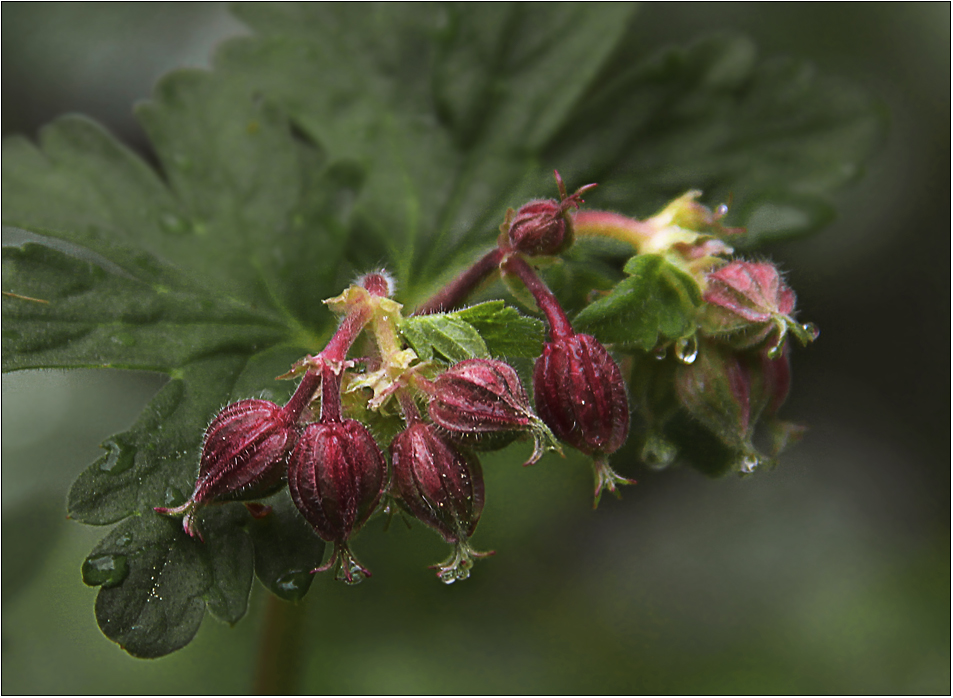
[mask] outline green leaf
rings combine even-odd
[[[262,518],[253,520],[250,526],[250,532],[255,545],[255,571],[258,578],[271,592],[286,600],[295,601],[302,599],[308,591],[314,578],[312,570],[320,566],[325,548],[325,543],[297,511],[287,491],[283,491],[268,501],[273,511]]]
[[[598,181],[603,185],[588,198],[593,205],[644,218],[660,209],[666,202],[691,189],[702,189],[709,204],[732,202],[727,224],[748,226],[747,236],[732,243],[747,247],[816,229],[830,220],[832,192],[861,175],[863,164],[885,136],[885,113],[880,105],[853,85],[818,74],[810,64],[798,60],[760,56],[748,39],[723,36],[699,40],[687,47],[668,47],[645,59],[616,62],[606,68],[585,100],[581,100],[545,153],[568,171],[582,171],[581,179]]]
[[[544,335],[544,326],[541,321],[523,315],[514,308],[506,305],[503,301],[489,301],[448,314],[464,321],[475,329],[485,343],[488,352],[491,356],[515,358],[521,357],[534,358],[541,354]]]
[[[268,345],[283,339],[289,331],[276,320],[208,294],[141,281],[105,260],[88,261],[33,242],[18,248],[2,248],[4,286],[29,299],[6,296],[2,298],[5,326],[2,338],[3,370],[45,367],[110,367],[168,371],[203,357],[248,350],[257,345]]]
[[[454,3],[409,12],[405,6],[384,3],[372,7],[332,4],[236,5],[237,16],[263,36],[229,42],[220,50],[218,66],[244,79],[279,102],[304,133],[333,160],[356,163],[367,174],[351,215],[352,234],[362,241],[353,249],[391,261],[410,306],[424,297],[492,238],[507,207],[549,190],[555,195],[550,163],[539,163],[538,154],[585,92],[624,33],[635,6],[621,3],[552,5],[544,11],[520,3],[480,6]]]
[[[422,361],[430,361],[436,354],[452,363],[473,358],[489,358],[488,347],[478,331],[467,322],[451,314],[433,314],[424,316],[410,317],[402,321],[399,327],[400,332]]]
[[[203,526],[208,534],[207,545],[187,537],[178,521],[165,519],[153,514],[130,518],[118,526],[97,545],[88,559],[115,561],[114,568],[125,572],[125,576],[101,588],[96,601],[96,616],[103,633],[134,656],[148,658],[163,656],[189,643],[197,631],[207,607],[217,616],[230,623],[237,622],[246,611],[252,576],[252,544],[241,524],[247,516],[242,505],[230,504],[203,515]]]
[[[622,281],[606,296],[590,304],[577,315],[573,323],[577,331],[590,333],[607,343],[615,343],[648,351],[660,344],[692,334],[696,328],[696,313],[702,302],[700,289],[692,277],[678,269],[659,255],[639,255],[630,259],[623,270],[630,276]]]

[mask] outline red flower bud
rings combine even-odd
[[[546,344],[540,357],[535,364],[534,379],[534,392],[538,412],[557,437],[586,454],[612,454],[625,443],[629,426],[629,416],[625,385],[618,366],[603,346],[592,335],[576,334]]]
[[[559,336],[552,342],[545,344],[534,369],[534,395],[539,415],[557,437],[594,458],[597,479],[595,497],[596,504],[605,486],[615,493],[615,484],[633,482],[616,475],[607,464],[605,457],[619,449],[626,442],[629,426],[629,413],[625,385],[620,370],[605,348],[593,336],[582,334]]]
[[[817,328],[810,324],[801,325],[792,320],[796,299],[793,291],[783,280],[779,272],[772,264],[743,261],[734,261],[706,275],[705,310],[702,320],[703,330],[710,335],[728,335],[735,347],[741,349],[753,347],[762,343],[775,331],[776,337],[770,349],[772,359],[780,356],[786,334],[789,330],[804,344],[814,340],[818,334]]]
[[[348,548],[347,541],[367,520],[377,507],[386,485],[386,463],[382,453],[368,430],[356,420],[318,422],[308,425],[302,433],[289,461],[288,478],[291,496],[298,509],[322,539],[335,544],[335,549],[329,563],[313,571],[324,571],[339,563],[338,579],[355,584],[371,574],[357,562]]]
[[[504,361],[476,358],[459,362],[436,378],[430,386],[425,386],[431,395],[428,411],[431,419],[458,439],[472,444],[485,437],[504,436],[495,445],[506,445],[506,437],[513,432],[532,431],[536,440],[536,449],[527,464],[535,462],[543,453],[547,439],[547,430],[532,410],[528,397],[515,370]]]
[[[514,214],[510,214],[504,226],[507,238],[507,246],[511,249],[533,256],[557,255],[572,245],[574,237],[572,221],[569,215],[570,208],[578,208],[583,193],[597,185],[591,184],[580,188],[574,194],[567,196],[564,184],[557,171],[555,174],[561,197],[560,202],[550,199],[539,199],[531,201],[524,205]]]
[[[204,440],[199,473],[193,493],[184,505],[174,508],[156,507],[155,512],[167,515],[185,514],[182,526],[190,536],[202,535],[196,529],[195,512],[198,507],[213,500],[237,500],[262,498],[275,492],[283,485],[289,457],[297,436],[293,417],[288,411],[269,401],[249,399],[230,404],[220,412],[207,429]]]
[[[476,458],[461,451],[442,437],[436,425],[416,421],[394,439],[390,448],[394,477],[394,486],[404,505],[411,514],[438,532],[447,542],[455,545],[455,552],[448,562],[439,566],[438,575],[446,584],[469,577],[473,556],[481,557],[493,553],[478,553],[469,547],[468,540],[473,534],[482,512],[484,501],[484,485],[481,466]]]

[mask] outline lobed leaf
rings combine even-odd
[[[419,358],[424,361],[431,361],[435,354],[452,363],[472,358],[489,358],[489,353],[486,344],[477,330],[467,322],[451,314],[432,314],[428,315],[405,318],[399,326],[400,333],[414,350]]]
[[[749,247],[816,229],[832,217],[831,193],[860,175],[863,163],[884,137],[885,119],[882,107],[855,86],[818,74],[810,64],[789,58],[762,58],[747,38],[724,36],[699,40],[687,47],[667,47],[644,59],[611,65],[596,80],[544,152],[568,170],[585,172],[580,178],[604,183],[591,198],[596,205],[639,217],[652,215],[670,200],[690,189],[701,189],[710,204],[732,202],[729,224],[747,226],[747,237],[732,242]]]
[[[112,530],[94,549],[87,561],[111,560],[120,577],[104,583],[96,599],[96,618],[104,634],[134,656],[148,658],[163,656],[188,644],[196,633],[207,608],[220,618],[231,623],[237,622],[246,612],[250,589],[253,553],[250,539],[240,525],[247,515],[239,504],[219,507],[202,521],[209,533],[207,546],[189,538],[176,521],[164,519],[152,513],[130,518]]]
[[[623,280],[607,295],[590,304],[575,317],[573,324],[577,331],[593,334],[602,341],[649,351],[660,344],[692,334],[697,327],[696,314],[702,303],[701,293],[695,280],[658,255],[639,255],[631,258],[623,270],[630,276]]]
[[[477,331],[485,343],[489,355],[496,357],[524,358],[537,358],[541,353],[545,327],[541,321],[521,314],[515,308],[508,306],[502,301],[488,301],[448,314],[467,323]]]

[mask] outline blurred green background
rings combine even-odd
[[[776,471],[745,479],[709,480],[687,469],[657,473],[615,462],[641,483],[590,511],[590,474],[582,458],[551,458],[531,469],[513,467],[511,452],[485,459],[488,501],[474,544],[499,551],[465,583],[443,588],[425,567],[443,557],[445,544],[429,531],[373,522],[357,541],[361,557],[376,572],[372,581],[352,589],[319,577],[302,611],[306,614],[305,693],[950,693],[950,521],[948,351],[936,348],[949,329],[950,131],[950,4],[820,4],[718,3],[643,6],[632,38],[649,48],[723,30],[748,33],[765,53],[812,59],[821,71],[850,79],[880,98],[890,111],[890,136],[861,182],[837,196],[839,219],[816,236],[761,251],[787,269],[804,317],[821,326],[821,340],[794,355],[795,387],[783,414],[812,428]],[[101,439],[128,426],[164,380],[159,376],[107,371],[43,372],[4,375],[2,410],[3,599],[2,693],[241,693],[250,690],[265,593],[256,588],[248,617],[232,629],[208,617],[193,644],[156,662],[131,659],[98,632],[92,611],[96,591],[82,585],[80,563],[104,531],[66,521],[64,499],[71,480],[98,455]],[[88,113],[146,154],[147,144],[130,111],[163,72],[182,65],[205,66],[216,42],[246,30],[218,3],[2,4],[2,131],[35,134],[38,127],[62,112]]]

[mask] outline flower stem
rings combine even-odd
[[[318,388],[321,378],[319,374],[314,370],[306,372],[295,391],[293,395],[285,405],[283,409],[284,414],[293,422],[297,421],[303,411],[311,401]]]
[[[510,254],[501,265],[505,272],[516,274],[532,294],[537,304],[548,320],[552,340],[574,336],[574,331],[565,313],[555,296],[528,263],[519,254]]]
[[[504,254],[499,248],[494,248],[474,264],[413,312],[412,316],[426,315],[451,310],[461,305],[465,298],[490,274],[498,268]]]
[[[299,682],[301,671],[301,647],[306,614],[305,600],[294,603],[285,601],[269,593],[266,603],[264,623],[261,631],[255,673],[252,690],[255,695],[293,695],[300,692]]]
[[[640,252],[658,231],[650,224],[619,214],[607,211],[587,210],[576,212],[573,216],[573,227],[575,236],[605,237],[621,241],[630,244]]]

